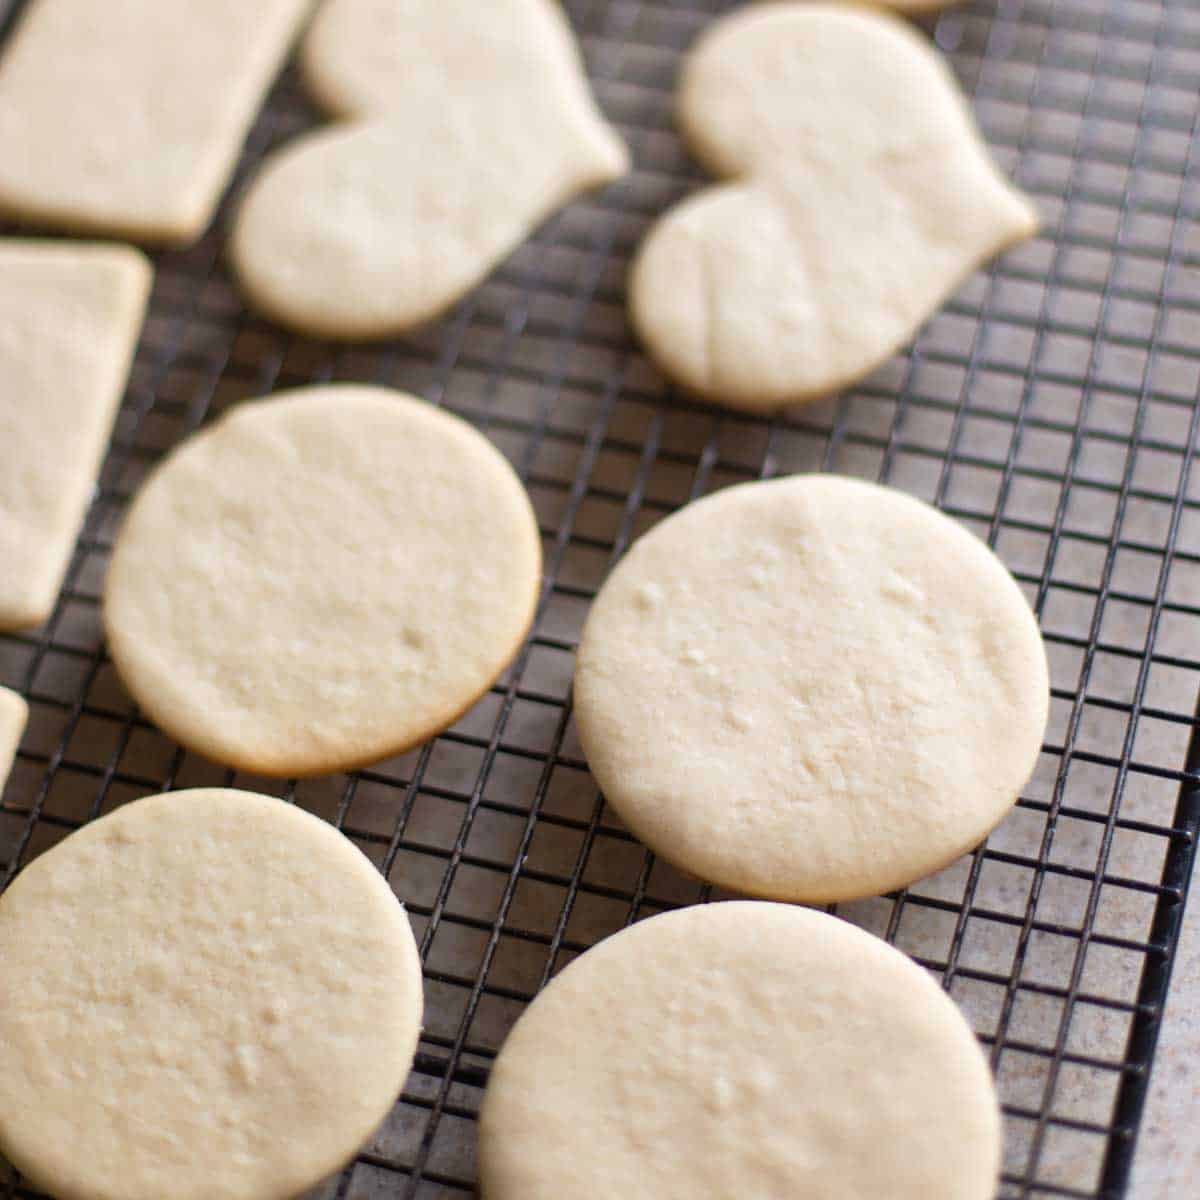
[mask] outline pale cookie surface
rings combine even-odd
[[[307,0],[105,0],[32,0],[0,63],[0,208],[18,216],[71,229],[112,233],[152,242],[187,242],[203,233],[232,170],[243,138],[310,4]]]
[[[0,464],[0,630],[38,625],[51,613],[90,498],[125,386],[152,279],[151,266],[140,253],[126,247],[28,240],[0,239]]]
[[[0,793],[2,793],[12,767],[18,746],[28,720],[28,707],[24,699],[11,690],[0,687]]]
[[[683,508],[638,540],[601,588],[583,631],[574,688],[576,718],[588,761],[606,798],[635,833],[662,856],[706,880],[772,899],[820,902],[879,894],[935,871],[978,843],[1009,810],[1035,766],[1048,713],[1048,670],[1037,624],[1014,579],[980,540],[934,509],[900,492],[845,478],[813,475],[733,487]]]
[[[351,1157],[390,1110],[413,1062],[422,1011],[421,968],[407,916],[382,876],[357,848],[328,824],[279,800],[244,792],[210,788],[143,799],[83,828],[28,866],[0,901],[0,1150],[36,1184],[61,1200],[283,1200],[313,1186]]]
[[[887,944],[833,917],[782,905],[739,901],[696,907],[650,918],[608,939],[566,967],[517,1022],[492,1070],[480,1118],[480,1174],[485,1200],[727,1200],[732,1197],[817,1197],[835,1200],[992,1200],[999,1166],[1000,1114],[987,1064],[970,1029],[952,1002],[926,973]]]
[[[613,180],[629,169],[626,149],[595,108],[570,28],[557,3],[545,0],[333,0],[322,8],[304,45],[305,74],[319,102],[352,122],[306,135],[269,158],[242,202],[232,237],[232,262],[250,300],[274,319],[305,332],[333,338],[380,338],[432,318],[473,287],[548,215],[582,191]]]
[[[104,621],[112,655],[124,681],[151,718],[187,747],[241,768],[271,775],[311,775],[363,765],[409,748],[447,727],[489,688],[516,652],[531,622],[540,584],[541,541],[527,494],[506,460],[469,424],[399,392],[353,385],[308,388],[242,405],[168,456],[135,498],[114,549],[104,595]]]
[[[936,13],[945,8],[961,3],[963,0],[876,0],[878,6],[911,16],[919,16]],[[844,0],[844,2],[863,6],[863,0]]]
[[[1035,233],[1036,217],[1030,203],[1001,176],[986,151],[950,71],[933,47],[901,20],[864,9],[808,3],[752,6],[715,23],[687,56],[680,85],[678,116],[690,146],[707,168],[730,181],[692,195],[651,228],[635,259],[630,286],[631,319],[650,353],[668,375],[699,396],[742,409],[766,411],[836,390],[867,374],[905,343],[970,272],[996,252]]]

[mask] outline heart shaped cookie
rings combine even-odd
[[[678,112],[683,131],[696,155],[713,173],[729,180],[690,196],[651,228],[633,266],[630,301],[633,323],[655,361],[679,384],[704,398],[755,412],[832,392],[867,374],[903,344],[978,265],[1007,246],[1034,234],[1038,221],[1030,202],[1004,179],[990,158],[950,72],[935,49],[897,18],[837,5],[785,3],[752,8],[715,23],[690,53],[683,70]]]
[[[538,0],[334,0],[324,6],[308,36],[303,55],[305,77],[318,101],[348,122],[304,136],[269,158],[242,201],[232,235],[232,264],[251,302],[275,319],[301,331],[343,340],[385,337],[436,316],[477,283],[549,214],[581,191],[619,177],[629,167],[626,150],[591,99],[573,36],[556,2]]]

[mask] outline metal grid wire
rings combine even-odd
[[[1025,796],[987,845],[938,876],[889,897],[838,908],[935,970],[975,1024],[996,1069],[1008,1120],[1003,1195],[1088,1197],[1124,1195],[1200,818],[1200,754],[1190,742],[1200,669],[1200,486],[1190,473],[1200,366],[1200,286],[1191,234],[1200,200],[1193,142],[1200,105],[1200,9],[1156,0],[987,0],[943,14],[931,29],[951,60],[1002,163],[1038,201],[1046,231],[970,281],[906,352],[849,394],[769,421],[719,412],[673,396],[630,343],[622,312],[624,267],[648,221],[704,181],[669,128],[677,56],[724,4],[699,0],[567,0],[603,107],[629,138],[638,166],[628,179],[558,215],[438,326],[379,348],[339,348],[292,338],[242,310],[221,260],[228,211],[197,247],[160,255],[153,304],[102,481],[55,614],[40,633],[0,638],[0,680],[28,696],[34,716],[0,810],[0,882],[79,824],[137,796],[217,782],[283,794],[335,823],[378,863],[410,910],[426,967],[427,1023],[415,1069],[391,1117],[360,1157],[318,1194],[338,1198],[459,1196],[474,1189],[474,1123],[490,1061],[524,1004],[572,956],[638,917],[711,894],[645,853],[606,808],[586,770],[570,718],[572,656],[583,615],[607,569],[636,535],[689,499],[742,480],[817,468],[885,480],[934,501],[987,539],[1011,566],[1037,608],[1052,660],[1053,702],[1048,742]],[[285,787],[220,769],[178,749],[138,715],[114,675],[99,634],[98,596],[115,526],[136,484],[167,448],[235,402],[279,387],[332,379],[393,383],[469,418],[511,458],[532,494],[545,538],[546,580],[535,630],[505,678],[456,726],[418,751],[359,773]],[[265,152],[315,120],[290,74],[275,88],[242,157],[239,186]],[[11,1173],[0,1185],[4,1197],[32,1195]]]

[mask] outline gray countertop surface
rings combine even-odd
[[[1148,1103],[1144,1115],[1129,1200],[1182,1200],[1200,1193],[1200,886],[1194,883],[1179,949],[1164,1023],[1159,1042]]]

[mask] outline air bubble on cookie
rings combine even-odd
[[[728,1079],[722,1075],[718,1075],[713,1078],[711,1085],[709,1107],[715,1114],[722,1115],[726,1113],[734,1106],[734,1088]]]
[[[230,1072],[236,1083],[247,1089],[254,1087],[261,1075],[261,1062],[259,1054],[255,1047],[248,1044],[240,1044],[234,1049]]]
[[[262,1010],[262,1018],[265,1023],[272,1026],[278,1025],[282,1023],[286,1014],[286,1008],[282,1001],[275,1000],[267,1003]]]
[[[907,607],[918,610],[924,606],[925,598],[921,590],[899,572],[891,571],[883,579],[880,586],[881,593],[890,599],[898,602]]]
[[[779,547],[773,543],[765,542],[758,545],[754,550],[747,573],[750,584],[757,590],[763,590],[773,578],[778,564],[782,557]],[[797,553],[803,553],[802,543],[797,542]]]
[[[748,732],[753,728],[754,722],[752,715],[744,710],[729,708],[726,713],[726,722],[733,728],[741,732]]]
[[[634,593],[634,601],[637,608],[645,612],[651,612],[657,610],[661,605],[664,597],[662,587],[655,583],[649,582],[639,586]]]

